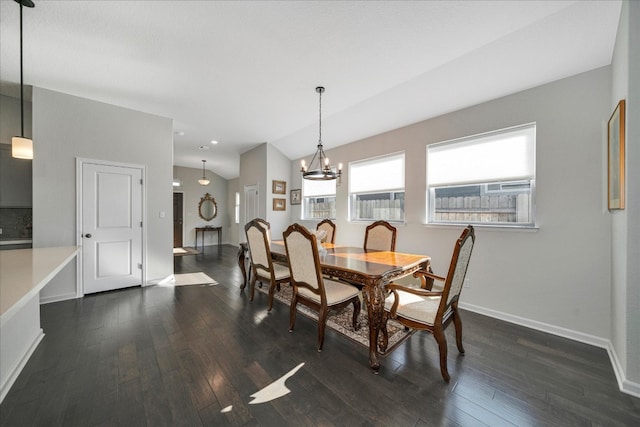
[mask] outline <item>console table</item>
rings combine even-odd
[[[204,251],[204,245],[205,233],[208,232],[213,231],[217,232],[218,244],[218,248],[221,248],[222,242],[222,227],[214,227],[196,227],[195,232],[195,248],[197,251],[198,245],[198,235],[202,233],[202,248]]]

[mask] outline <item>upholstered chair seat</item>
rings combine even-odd
[[[276,262],[273,262],[273,272],[275,280],[280,280],[288,278],[290,274],[288,266],[284,264]],[[261,267],[257,267],[257,271],[259,276],[263,276],[268,277],[270,273],[269,271]]]
[[[360,291],[356,288],[348,285],[343,282],[335,281],[327,278],[323,278],[326,295],[327,305],[332,306],[348,301],[355,297],[358,297]],[[299,288],[299,294],[319,304],[321,303],[321,296],[305,288]]]

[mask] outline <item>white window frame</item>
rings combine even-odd
[[[235,192],[235,223],[238,224],[240,223],[240,194],[239,192]]]
[[[405,219],[405,152],[401,151],[349,163],[349,221],[361,221],[384,220],[391,222],[404,223]],[[364,203],[358,203],[360,198],[367,198],[384,194],[389,196],[373,201],[365,210]],[[390,168],[399,167],[394,173]],[[397,200],[395,208],[392,200]]]
[[[526,124],[428,145],[426,151],[427,177],[427,224],[456,224],[524,228],[536,228],[535,184],[536,180],[536,122]],[[436,192],[452,195],[436,199]],[[486,154],[492,150],[500,153],[500,155]]]
[[[336,198],[337,184],[336,180],[308,180],[302,179],[302,197],[301,220],[308,220],[336,219],[336,206],[335,208]],[[324,204],[327,209],[310,211],[311,204]],[[326,215],[321,213],[326,211]]]

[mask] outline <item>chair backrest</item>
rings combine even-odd
[[[289,226],[285,232],[283,233],[290,271],[291,283],[297,286],[307,288],[316,294],[320,294],[322,299],[325,299],[324,283],[322,277],[317,244],[315,236],[304,227],[296,223]]]
[[[377,221],[366,227],[364,245],[364,249],[369,250],[391,251],[395,251],[396,232],[396,228],[387,222],[385,221]]]
[[[326,232],[326,236],[323,241],[330,243],[335,243],[335,234],[336,226],[330,219],[325,219],[318,223],[316,230],[323,230]]]
[[[268,271],[272,271],[272,262],[270,254],[269,241],[269,223],[261,219],[254,219],[245,225],[245,231],[251,259],[253,266],[257,268],[259,267]]]
[[[267,232],[267,239],[269,243],[271,242],[270,225],[270,223],[265,220],[261,218],[255,218],[255,219]]]
[[[468,225],[463,231],[460,237],[456,242],[453,253],[448,273],[446,278],[442,296],[441,305],[439,309],[443,312],[453,303],[457,301],[461,292],[475,240],[475,231],[472,225]]]

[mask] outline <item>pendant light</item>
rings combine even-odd
[[[324,87],[316,87],[316,91],[319,95],[319,138],[316,152],[311,160],[308,169],[304,159],[301,162],[301,172],[304,179],[311,180],[333,180],[341,178],[342,168],[342,164],[338,165],[337,171],[334,171],[331,166],[329,160],[324,153],[322,141],[322,126],[321,103],[322,93],[326,92]]]
[[[205,171],[205,166],[206,160],[202,160],[203,164],[203,174],[202,178],[198,180],[198,183],[203,186],[205,186],[209,184],[210,182],[210,180],[206,178]]]
[[[31,139],[24,137],[24,95],[23,72],[23,49],[22,12],[23,6],[32,8],[36,5],[30,0],[14,0],[20,4],[20,91],[21,113],[21,135],[12,137],[12,157],[22,159],[33,159],[33,143]]]

